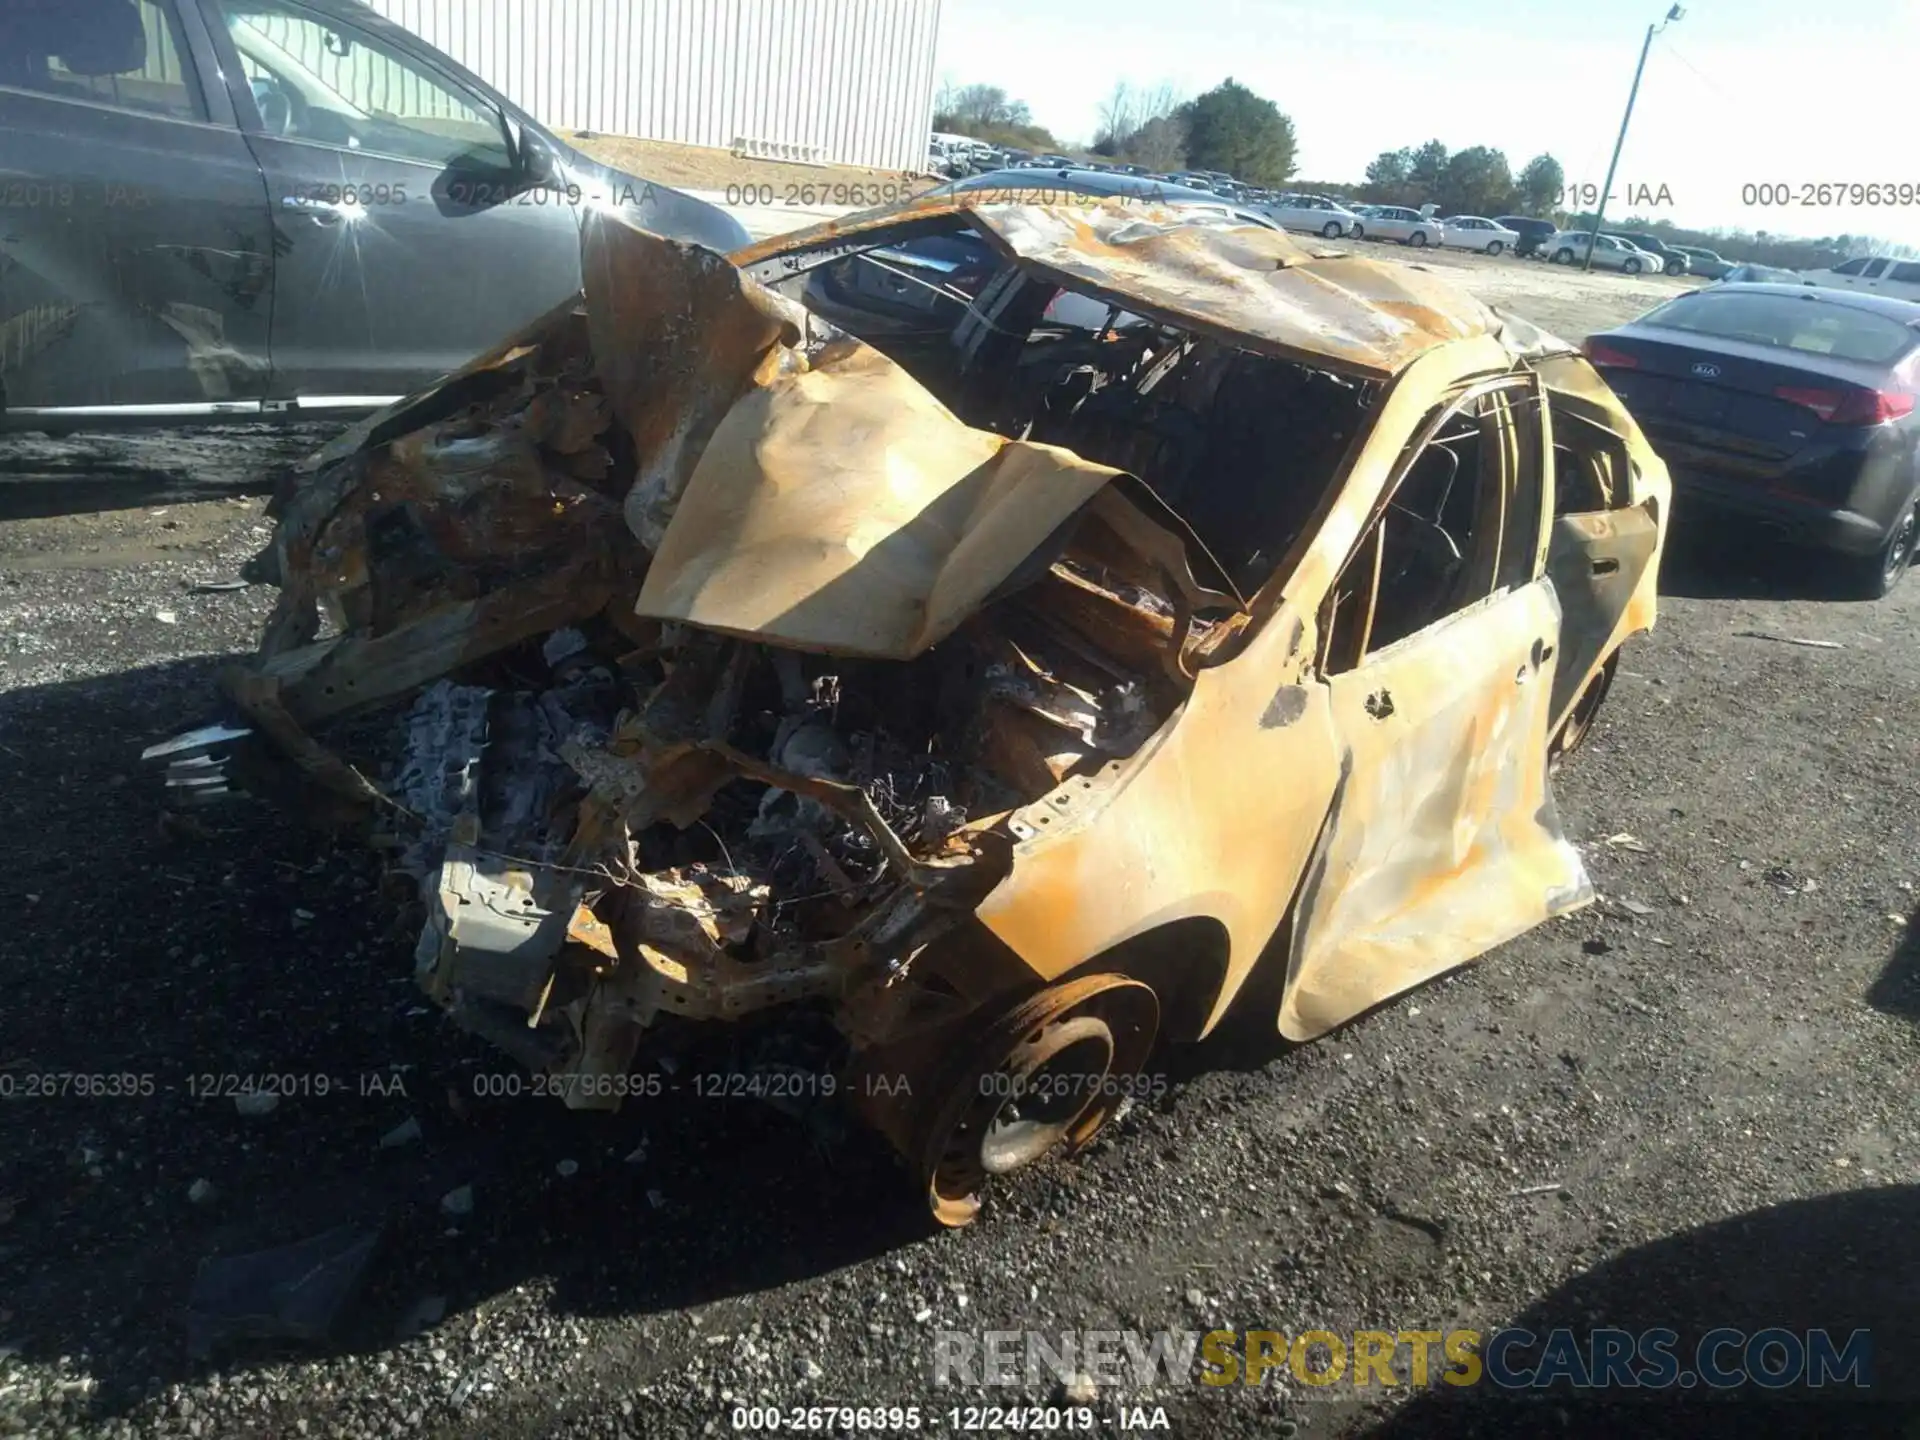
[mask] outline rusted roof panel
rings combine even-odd
[[[1141,206],[1038,207],[1000,204],[977,208],[973,216],[1014,255],[1061,283],[1140,307],[1249,348],[1381,378],[1396,373],[1424,350],[1455,340],[1500,331],[1501,322],[1491,309],[1426,271],[1302,244],[1276,230],[1203,222]]]
[[[836,240],[849,243],[905,222],[963,213],[1012,258],[1064,286],[1095,294],[1147,315],[1256,350],[1376,379],[1395,375],[1420,354],[1442,343],[1478,335],[1505,336],[1509,320],[1425,268],[1353,254],[1346,248],[1304,242],[1262,227],[1204,220],[1177,208],[1118,201],[1046,206],[970,202],[965,194],[860,213],[738,250],[729,257],[744,268],[815,250]]]

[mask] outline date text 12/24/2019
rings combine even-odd
[[[962,1405],[940,1408],[911,1405],[735,1405],[729,1418],[736,1433],[851,1433],[1060,1434],[1090,1433],[1112,1427],[1122,1431],[1167,1432],[1171,1427],[1164,1408],[1152,1405],[1124,1405],[1112,1412],[1097,1411],[1091,1405]],[[1275,1432],[1278,1437],[1291,1434],[1291,1427]]]

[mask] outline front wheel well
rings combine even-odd
[[[1230,948],[1228,932],[1221,922],[1209,916],[1195,916],[1164,923],[1107,949],[1060,977],[1062,981],[1089,974],[1118,972],[1151,986],[1160,1002],[1162,1036],[1179,1041],[1198,1040],[1226,980]]]

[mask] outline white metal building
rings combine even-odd
[[[924,167],[930,131],[940,0],[368,0],[374,8],[443,49],[550,126],[724,148],[744,146],[752,153],[904,170]]]

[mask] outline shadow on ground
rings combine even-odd
[[[1882,1012],[1904,1018],[1920,1027],[1920,905],[1910,915],[1883,970],[1868,991],[1868,1003]]]
[[[1833,600],[1846,598],[1838,557],[1787,542],[1756,525],[1734,519],[1692,520],[1676,515],[1664,553],[1659,585],[1661,595],[1700,599]]]
[[[1856,1329],[1870,1331],[1864,1387],[1840,1380],[1817,1389],[1799,1386],[1772,1392],[1748,1386],[1710,1396],[1704,1384],[1601,1400],[1591,1390],[1579,1399],[1567,1383],[1530,1394],[1483,1385],[1416,1398],[1370,1434],[1373,1440],[1451,1437],[1790,1435],[1920,1435],[1920,1248],[1910,1239],[1920,1227],[1920,1187],[1898,1186],[1845,1192],[1766,1208],[1653,1242],[1612,1258],[1544,1297],[1508,1323],[1543,1339],[1558,1326],[1582,1337],[1595,1328],[1614,1327],[1636,1334],[1663,1327],[1678,1334],[1673,1350],[1682,1372],[1692,1371],[1699,1338],[1723,1326],[1751,1335],[1777,1326],[1800,1334],[1824,1328],[1842,1352]],[[1510,1352],[1529,1373],[1543,1352],[1536,1346]],[[1737,1359],[1737,1347],[1717,1352],[1720,1359]]]
[[[335,844],[259,806],[202,811],[204,829],[159,824],[158,788],[137,763],[138,750],[203,714],[219,661],[207,658],[0,696],[0,849],[15,922],[0,929],[0,1085],[13,1099],[0,1110],[0,1337],[30,1361],[66,1354],[97,1379],[97,1414],[121,1414],[152,1388],[202,1371],[187,1353],[184,1314],[200,1261],[344,1227],[380,1235],[364,1287],[323,1346],[258,1341],[214,1353],[213,1368],[247,1368],[275,1356],[386,1349],[401,1318],[427,1296],[445,1296],[449,1318],[531,1280],[552,1312],[642,1314],[753,1292],[837,1268],[924,1235],[929,1223],[889,1151],[827,1110],[797,1120],[760,1101],[691,1095],[684,1072],[614,1116],[568,1112],[553,1097],[487,1093],[526,1085],[523,1072],[442,1021],[414,988],[409,969],[416,925],[384,891],[375,858],[360,845]],[[227,1077],[274,1076],[282,1097],[268,1114],[240,1114]],[[441,1200],[471,1186],[472,1214],[450,1217]],[[383,1149],[381,1139],[414,1119],[420,1138]],[[81,1091],[46,1076],[122,1077]],[[739,1064],[710,1050],[688,1066]]]
[[[183,503],[235,495],[270,493],[284,471],[340,432],[340,421],[306,421],[284,424],[253,423],[222,427],[193,427],[151,431],[89,432],[58,436],[22,433],[0,434],[0,521]]]

